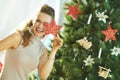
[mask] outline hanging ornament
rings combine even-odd
[[[53,19],[50,24],[46,24],[48,23],[44,24],[46,28],[46,34],[45,32],[46,36],[48,34],[53,34],[56,38],[58,30],[63,26],[56,25],[56,23],[54,19]]]
[[[3,65],[1,61],[0,63],[0,73],[2,70]]]
[[[69,13],[68,11],[67,15],[72,15],[76,20],[77,18],[79,13],[80,15],[81,13],[81,12],[78,8],[78,4],[74,5],[75,6],[68,5]]]
[[[85,36],[84,38],[76,41],[77,42],[86,49],[88,49],[92,46],[92,42],[88,42],[88,41]]]
[[[99,73],[98,71],[99,76],[100,76],[106,79],[108,76],[110,71],[111,73],[111,70],[109,69],[107,69],[103,67],[99,66]]]
[[[115,34],[117,34],[115,33],[119,31],[117,29],[113,30],[110,25],[108,25],[108,29],[106,30],[101,31],[106,37],[105,36],[105,41],[107,41],[111,39],[114,40],[116,40]]]

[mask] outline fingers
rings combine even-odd
[[[63,41],[59,36],[57,37],[55,37],[54,41],[56,45],[62,45]]]
[[[59,36],[55,38],[58,42],[62,43],[63,41]]]

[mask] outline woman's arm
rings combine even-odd
[[[22,39],[22,36],[20,32],[16,32],[12,34],[5,38],[6,39],[0,40],[0,52],[9,48],[16,48],[19,44]]]
[[[57,51],[62,45],[62,40],[61,39],[57,37],[57,39],[56,37],[53,43],[53,47],[51,52],[49,56],[48,57],[48,53],[46,49],[44,54],[43,52],[43,55],[41,56],[40,63],[38,67],[38,69],[39,75],[42,80],[46,80],[50,73],[52,69],[54,63],[55,57],[55,55]]]

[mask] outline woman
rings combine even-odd
[[[35,20],[33,24],[32,20],[29,22],[28,22],[24,29],[21,31],[17,31],[4,39],[0,41],[0,51],[6,50],[5,62],[3,72],[0,80],[28,80],[28,76],[30,72],[37,68],[38,68],[38,72],[41,79],[44,80],[48,77],[52,69],[52,68],[55,58],[56,51],[60,48],[62,44],[62,40],[58,37],[55,37],[53,44],[53,46],[50,54],[48,55],[47,49],[44,46],[41,42],[41,37],[42,39],[45,35],[45,24],[47,24],[51,22],[55,15],[54,10],[54,9],[47,5],[43,5],[38,15],[36,20]]]

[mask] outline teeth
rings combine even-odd
[[[40,28],[36,28],[36,31],[37,33],[41,33],[42,31]]]
[[[41,31],[40,27],[39,29],[38,27],[37,30]]]
[[[36,29],[36,32],[40,33],[41,31],[38,29]]]

